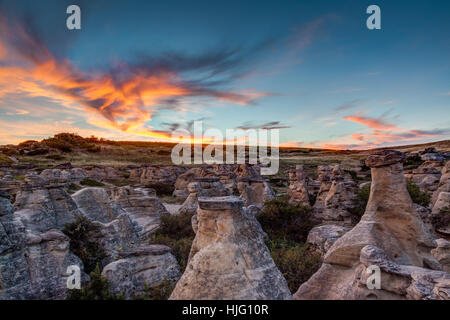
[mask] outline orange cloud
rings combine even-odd
[[[343,118],[346,120],[351,121],[356,123],[361,124],[373,129],[388,130],[395,130],[398,128],[394,125],[391,125],[386,123],[381,119],[371,118],[354,115],[352,116],[347,116]]]
[[[244,105],[252,104],[255,100],[268,94],[249,90],[238,92],[216,90],[183,79],[174,71],[162,68],[151,70],[145,67],[129,69],[125,66],[116,72],[88,73],[79,70],[67,60],[57,59],[43,43],[28,33],[22,25],[15,23],[8,24],[4,21],[0,26],[0,58],[6,62],[0,68],[0,98],[12,93],[18,93],[24,96],[35,97],[46,97],[59,104],[76,109],[84,109],[87,115],[92,114],[100,115],[105,121],[89,120],[91,124],[101,127],[144,136],[167,139],[171,139],[171,133],[155,130],[147,125],[158,105],[165,100],[180,97],[209,97],[223,101]]]

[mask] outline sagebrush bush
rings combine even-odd
[[[80,290],[73,289],[68,292],[66,299],[71,300],[119,300],[123,299],[123,295],[118,296],[110,292],[110,285],[107,279],[101,276],[101,271],[99,265],[96,265],[93,271],[89,273],[90,281],[83,286]]]
[[[95,187],[102,187],[106,185],[103,183],[92,179],[86,178],[82,180],[81,179],[80,184],[84,186]]]
[[[174,191],[174,187],[172,184],[159,182],[154,182],[146,185],[146,187],[151,188],[155,190],[157,195],[159,196],[172,195],[173,191]]]
[[[300,242],[305,242],[309,232],[314,226],[316,224],[312,221],[309,207],[296,204],[290,204],[288,195],[277,198],[265,201],[263,209],[257,218],[263,229],[268,235],[270,239],[282,239]]]
[[[95,236],[99,234],[100,230],[99,227],[94,224],[86,217],[79,215],[76,217],[74,222],[68,224],[63,228],[62,232],[68,236],[70,240],[70,250],[82,260],[86,274],[92,272],[98,265],[102,266],[102,260],[106,257],[106,253],[99,243],[94,240]]]
[[[319,268],[321,264],[321,259],[320,254],[313,250],[309,244],[299,244],[294,242],[279,240],[270,240],[266,243],[271,253],[273,259],[278,268],[285,278],[288,284],[288,286],[291,292],[296,292],[301,284],[307,281]]]
[[[180,214],[178,215],[166,215],[161,217],[160,227],[152,236],[150,242],[156,244],[161,244],[166,245],[172,249],[172,252],[180,266],[181,272],[183,272],[187,264],[187,260],[189,256],[190,250],[195,234],[192,229],[191,221],[192,215],[188,214]]]
[[[407,169],[415,169],[425,162],[425,161],[422,160],[420,156],[416,154],[417,155],[409,156],[407,157],[403,165]]]
[[[407,182],[407,189],[411,198],[413,202],[420,205],[424,207],[428,207],[430,203],[430,197],[428,193],[427,192],[423,192],[421,191],[419,186],[416,184],[412,182]]]

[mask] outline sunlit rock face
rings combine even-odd
[[[264,242],[264,233],[253,215],[243,208],[243,200],[237,197],[227,197],[199,198],[199,207],[197,212],[198,228],[191,250],[189,261],[184,274],[178,282],[170,298],[176,299],[290,299],[291,295],[284,278],[274,263]]]
[[[327,252],[322,267],[306,283],[302,284],[294,296],[297,299],[402,299],[444,299],[450,286],[448,273],[440,271],[442,267],[430,252],[437,245],[414,209],[406,187],[402,163],[405,157],[403,153],[384,149],[371,155],[366,160],[366,164],[372,168],[372,180],[370,196],[365,213],[358,224],[335,242]],[[376,264],[381,270],[381,290],[369,290],[366,284],[367,268]],[[428,289],[420,292],[420,284],[425,281]]]

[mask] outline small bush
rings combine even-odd
[[[190,250],[195,234],[192,229],[191,221],[192,215],[186,214],[181,214],[177,215],[168,215],[161,217],[161,222],[160,227],[152,236],[150,243],[166,245],[172,249],[172,251],[180,266],[181,271],[183,272],[187,264],[187,260],[189,256]]]
[[[408,182],[407,185],[407,189],[411,198],[413,202],[420,205],[424,207],[428,207],[430,203],[430,197],[428,193],[427,192],[423,192],[421,191],[419,186],[416,184],[412,182]]]
[[[270,239],[282,239],[300,242],[305,242],[309,232],[315,225],[311,218],[309,207],[289,203],[289,197],[284,196],[277,198],[265,201],[264,208],[258,216],[258,219],[263,229],[268,235]]]
[[[0,154],[0,162],[7,163],[12,163],[13,161],[8,157],[4,155]]]
[[[15,175],[14,178],[14,180],[18,181],[22,181],[26,178],[25,177],[24,175]]]
[[[82,189],[82,187],[77,184],[73,183],[71,183],[68,188],[67,192],[70,194],[72,194]]]
[[[135,295],[133,296],[133,300],[168,300],[174,288],[176,283],[166,278],[159,284],[150,288],[144,282],[145,289],[145,293],[141,295]]]
[[[159,196],[172,195],[174,190],[174,186],[172,184],[159,182],[154,182],[146,185],[146,187],[151,188],[155,190],[157,195]]]
[[[124,297],[115,295],[110,292],[110,286],[108,280],[101,276],[101,272],[98,264],[90,274],[90,281],[84,286],[79,290],[74,289],[69,291],[67,295],[66,299],[71,300],[120,300]]]
[[[312,249],[309,244],[300,244],[287,241],[271,240],[266,243],[271,253],[273,259],[278,268],[285,278],[288,284],[288,286],[291,292],[295,292],[301,284],[305,282],[319,269],[321,262],[320,254],[313,250]]]
[[[352,179],[352,180],[357,181],[359,180],[359,178],[356,171],[352,170],[343,170],[347,173],[350,174],[350,175]]]
[[[102,187],[106,185],[102,183],[92,179],[86,178],[81,181],[80,180],[80,184],[84,186],[95,187]]]
[[[50,154],[52,155],[47,155],[46,158],[52,160],[58,161],[63,160],[65,160],[65,157],[58,154]]]
[[[70,250],[82,260],[86,273],[93,271],[99,264],[101,267],[102,260],[106,257],[106,253],[99,243],[93,240],[100,231],[98,226],[94,225],[89,219],[83,216],[77,216],[74,222],[66,225],[63,229],[62,232],[68,236],[70,240]]]
[[[404,167],[407,169],[415,169],[419,167],[420,165],[424,163],[424,162],[419,155],[415,155],[411,156],[408,156],[405,161],[404,163]]]

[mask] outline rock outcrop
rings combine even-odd
[[[297,165],[295,170],[289,170],[289,187],[287,192],[290,198],[290,202],[296,204],[307,206],[311,206],[310,199],[310,195],[308,190],[307,183],[308,178],[304,170],[302,165]]]
[[[109,280],[110,288],[111,292],[117,295],[123,294],[126,299],[138,298],[146,295],[148,290],[164,281],[176,282],[181,276],[178,264],[174,256],[170,253],[171,248],[161,245],[150,245],[120,252],[119,259],[105,266],[102,272],[102,276]]]
[[[410,181],[416,184],[424,191],[430,194],[437,190],[441,176],[441,171],[444,165],[443,161],[425,161],[422,165],[417,168],[405,173],[405,178]]]
[[[51,229],[61,229],[67,224],[75,220],[75,216],[80,213],[74,201],[65,190],[64,185],[58,184],[49,184],[39,176],[35,174],[29,174],[25,176],[25,183],[16,195],[16,200],[14,204],[16,210],[14,214],[16,218],[20,220],[24,224],[26,228],[34,232],[45,232]]]
[[[326,253],[335,242],[347,232],[351,229],[350,228],[341,226],[333,225],[323,225],[312,228],[307,237],[307,242],[313,245],[316,250],[317,250],[323,257]]]
[[[294,296],[297,299],[411,299],[442,298],[442,291],[448,290],[448,273],[429,269],[440,269],[442,265],[432,256],[431,251],[437,244],[426,229],[420,218],[413,208],[411,199],[406,188],[406,182],[403,173],[404,154],[398,151],[382,150],[370,155],[366,160],[366,165],[371,167],[372,181],[369,201],[362,219],[354,228],[336,241],[326,253],[322,266],[306,283],[302,284]],[[381,281],[381,290],[370,290],[365,284],[367,268],[375,264],[382,270]],[[427,281],[427,292],[418,292],[423,281]]]
[[[438,247],[434,249],[433,248],[432,253],[442,266],[444,271],[448,273],[450,273],[450,241],[448,241],[444,239],[438,239],[436,240],[437,246]]]
[[[441,192],[450,192],[450,161],[447,161],[447,162],[443,169],[442,168],[442,173],[437,190],[433,193],[432,200],[432,205],[433,209]]]
[[[275,194],[271,187],[269,183],[262,178],[239,177],[237,180],[238,181],[237,186],[238,191],[241,198],[244,199],[245,206],[249,206],[253,205],[261,209],[264,205],[264,202],[274,198]]]
[[[355,202],[354,202],[357,190],[357,184],[344,174],[344,173],[337,164],[335,167],[323,166],[319,166],[319,180],[322,182],[316,202],[313,207],[312,213],[315,220],[321,223],[330,224],[336,224],[350,226],[353,224],[351,209],[355,206]]]
[[[169,299],[290,299],[291,295],[285,280],[273,261],[267,248],[264,243],[264,235],[261,228],[253,215],[243,209],[243,200],[237,197],[199,198],[199,208],[197,213],[198,225],[198,230],[191,249],[190,258],[185,271]]]
[[[83,271],[83,265],[79,258],[72,254],[69,249],[69,239],[59,230],[51,229],[42,233],[34,233],[26,229],[24,225],[14,217],[13,209],[6,194],[0,192],[0,300],[19,299],[65,299],[67,292],[67,266],[76,265]],[[87,275],[82,271],[81,276],[82,281],[86,281]]]

